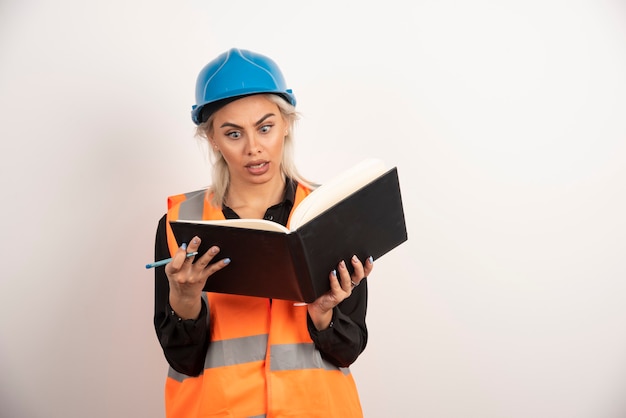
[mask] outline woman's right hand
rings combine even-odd
[[[170,290],[169,297],[170,306],[181,319],[195,319],[199,316],[201,309],[201,295],[206,282],[209,276],[228,265],[231,260],[227,258],[215,263],[209,264],[220,251],[219,247],[213,246],[194,263],[193,263],[195,256],[187,257],[187,253],[194,252],[198,250],[201,240],[196,236],[191,241],[188,246],[182,245],[173,257],[172,261],[166,265],[165,270],[169,283]]]

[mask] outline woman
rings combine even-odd
[[[170,369],[166,383],[166,411],[168,417],[361,417],[362,413],[355,384],[348,368],[365,348],[367,341],[366,315],[367,295],[366,278],[373,269],[372,259],[361,261],[356,257],[343,261],[329,274],[330,290],[308,305],[283,300],[203,292],[204,283],[214,272],[228,267],[229,259],[219,259],[219,247],[213,246],[204,254],[188,257],[201,243],[197,236],[188,243],[176,243],[168,223],[184,212],[187,219],[192,212],[200,219],[247,218],[266,218],[286,225],[291,212],[315,186],[301,177],[293,164],[292,133],[297,116],[294,95],[286,86],[281,70],[270,58],[250,51],[232,49],[220,55],[204,67],[198,77],[192,117],[200,136],[207,140],[214,165],[213,184],[208,190],[169,197],[167,214],[160,220],[156,237],[155,254],[157,259],[173,257],[172,262],[155,270],[155,328]],[[259,275],[263,274],[263,265],[258,265]],[[351,262],[352,275],[346,265]]]

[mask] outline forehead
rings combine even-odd
[[[277,104],[276,104],[263,95],[251,95],[231,102],[216,111],[214,117],[214,122],[225,121],[236,123],[238,121],[243,123],[248,122],[256,122],[261,118],[269,114],[281,116],[280,110]]]

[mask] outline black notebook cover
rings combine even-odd
[[[189,242],[196,234],[202,241],[198,253],[203,254],[213,245],[219,246],[221,250],[215,261],[228,257],[232,260],[229,265],[208,278],[205,291],[290,300],[310,303],[330,289],[329,275],[342,259],[350,269],[350,259],[355,253],[362,262],[370,255],[376,260],[408,239],[397,170],[395,166],[384,174],[342,200],[319,215],[290,233],[275,232],[225,226],[179,222],[170,222],[178,242]]]

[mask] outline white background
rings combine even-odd
[[[297,134],[297,159],[303,174],[321,182],[366,157],[378,157],[399,168],[410,240],[378,261],[370,281],[369,346],[353,367],[366,417],[493,418],[618,418],[626,416],[626,218],[626,5],[618,0],[442,1],[153,1],[1,0],[0,5],[0,169],[1,189],[0,416],[5,417],[162,417],[166,366],[152,327],[153,273],[143,268],[152,258],[154,234],[168,195],[197,189],[209,183],[209,167],[190,120],[195,78],[203,64],[233,46],[271,55],[282,67],[303,116]]]

